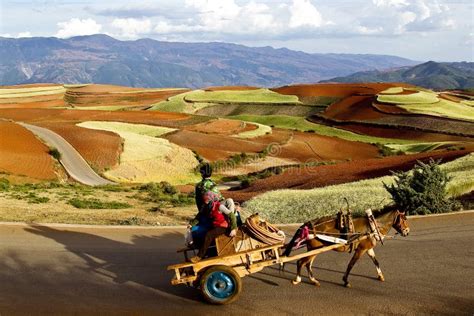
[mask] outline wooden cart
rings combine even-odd
[[[173,270],[175,275],[171,282],[173,285],[184,284],[199,288],[205,300],[210,303],[219,305],[231,303],[237,299],[242,289],[242,285],[241,278],[247,275],[258,272],[266,267],[300,259],[306,257],[326,252],[340,247],[347,246],[347,244],[333,244],[317,249],[291,256],[280,256],[284,248],[284,244],[266,245],[250,237],[240,230],[236,237],[232,238],[225,236],[220,236],[216,241],[217,256],[205,259],[195,263],[188,262],[169,266],[167,270]],[[195,251],[189,248],[178,250],[178,252],[183,252],[186,260],[189,258],[189,252]],[[369,235],[364,235],[351,242],[358,242],[369,237]]]

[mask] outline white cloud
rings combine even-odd
[[[366,7],[365,11],[369,13],[362,17],[359,21],[360,26],[357,30],[362,30],[361,34],[367,34],[364,28],[379,30],[371,34],[386,35],[400,35],[409,32],[428,32],[448,29],[452,29],[456,26],[454,20],[450,18],[449,14],[450,8],[446,5],[441,4],[436,0],[372,0],[372,6]]]
[[[137,38],[141,34],[145,34],[149,33],[152,29],[152,22],[148,19],[123,18],[117,18],[112,21],[112,26],[121,30],[120,36],[130,38]]]
[[[27,32],[21,32],[16,35],[13,35],[9,33],[6,33],[0,34],[0,37],[13,38],[25,38],[32,37],[32,34],[30,32],[26,31]]]
[[[157,34],[166,35],[180,34],[184,37],[191,34],[210,39],[221,39],[227,37],[237,37],[280,38],[292,33],[295,37],[295,29],[306,31],[322,27],[324,23],[322,16],[314,5],[308,0],[292,0],[290,4],[281,3],[272,7],[264,2],[251,1],[240,4],[233,0],[185,0],[185,7],[194,11],[194,15],[186,20],[177,22],[161,17],[154,29]]]
[[[66,38],[74,36],[86,35],[99,34],[102,28],[102,25],[97,23],[96,21],[90,18],[86,19],[71,18],[69,21],[60,22],[56,24],[59,28],[58,32],[56,33],[56,37],[62,38]]]
[[[293,2],[289,8],[291,16],[290,15],[289,26],[293,28],[304,26],[320,27],[323,23],[323,19],[320,13],[314,5],[308,0],[293,0]]]

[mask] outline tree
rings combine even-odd
[[[451,179],[439,166],[439,161],[430,160],[427,164],[418,161],[413,170],[406,172],[393,172],[396,178],[394,184],[388,185],[384,183],[384,187],[391,195],[394,202],[399,209],[406,211],[410,214],[420,214],[443,213],[460,209],[460,204],[447,196],[447,185]]]

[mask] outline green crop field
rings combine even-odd
[[[186,101],[193,102],[216,103],[249,103],[253,104],[258,103],[275,103],[294,104],[296,105],[301,104],[297,96],[280,94],[267,89],[258,89],[256,90],[234,91],[235,90],[209,91],[202,91],[199,93],[189,94],[184,97]]]
[[[444,149],[450,147],[462,147],[464,143],[460,142],[427,142],[423,143],[403,144],[391,144],[385,145],[388,147],[396,151],[401,151],[407,154],[411,154],[431,151],[439,149]]]
[[[429,115],[454,119],[466,120],[470,121],[474,121],[474,108],[471,106],[443,99],[439,99],[439,101],[433,104],[399,104],[398,106],[408,111],[413,113]]]
[[[461,103],[466,105],[474,107],[474,100],[465,100],[461,101]]]
[[[272,222],[285,223],[299,223],[323,216],[336,214],[340,209],[345,207],[344,198],[348,199],[352,209],[357,213],[361,214],[367,208],[378,209],[391,203],[390,196],[384,188],[383,183],[393,183],[395,177],[389,176],[308,190],[279,190],[267,192],[252,199],[245,204],[246,210],[253,213],[257,212],[264,218]],[[474,190],[474,153],[440,166],[454,179],[449,183],[448,190],[451,196],[458,196]]]
[[[402,87],[391,87],[379,93],[382,94],[398,94],[403,92],[404,90],[404,88]]]
[[[62,94],[67,90],[62,86],[47,86],[45,87],[35,87],[27,88],[5,89],[0,89],[0,98],[19,98],[39,96],[47,95]]]
[[[119,166],[105,172],[104,175],[112,181],[126,183],[135,183],[158,182],[165,181],[174,185],[191,183],[196,182],[198,178],[194,171],[198,163],[194,154],[191,150],[184,148],[172,143],[165,139],[157,137],[173,131],[173,129],[162,127],[152,126],[141,124],[132,124],[116,122],[101,122],[93,121],[78,124],[78,126],[93,129],[110,131],[118,134],[124,141],[124,150],[120,157],[120,162]]]
[[[272,115],[264,116],[241,115],[237,116],[232,116],[228,118],[258,123],[284,129],[291,129],[301,131],[313,131],[319,135],[330,136],[352,141],[358,141],[368,143],[393,144],[409,144],[415,142],[411,140],[396,139],[376,137],[358,134],[348,131],[324,125],[313,123],[308,121],[304,118],[300,117],[284,116],[276,116]]]
[[[388,103],[397,105],[406,104],[424,104],[435,103],[439,101],[436,93],[424,91],[420,91],[412,94],[404,95],[382,94],[378,94],[377,101],[383,103]]]

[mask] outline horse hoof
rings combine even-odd
[[[320,282],[318,280],[314,279],[310,279],[310,282],[315,286],[319,287],[320,286]]]
[[[379,275],[378,278],[379,281],[384,282],[385,280],[385,279],[383,275]]]
[[[347,288],[351,288],[353,286],[348,282],[347,282],[343,285]]]
[[[294,285],[298,285],[301,281],[292,280],[291,283]]]

